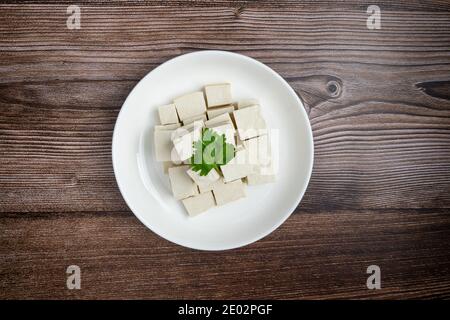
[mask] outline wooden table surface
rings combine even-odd
[[[0,298],[84,298],[256,298],[294,299],[315,298],[450,298],[450,1],[325,1],[136,1],[75,1],[81,9],[81,29],[68,30],[66,8],[74,1],[0,1]],[[126,206],[116,185],[111,162],[111,143],[113,127],[122,104],[132,88],[144,75],[163,62],[178,55],[202,49],[218,49],[238,52],[260,60],[281,74],[304,100],[314,133],[315,145],[315,163],[310,185],[303,200],[290,218],[277,230],[262,240],[243,248],[222,252],[201,252],[174,245],[146,229]],[[81,290],[67,290],[66,285],[66,267],[77,264],[81,269]],[[368,4],[377,4],[381,10],[381,29],[371,31],[366,25]],[[367,290],[368,265],[381,266],[381,290]]]

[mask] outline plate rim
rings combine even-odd
[[[121,107],[114,125],[111,146],[112,161],[114,176],[120,193],[126,204],[133,214],[145,226],[160,237],[170,242],[181,246],[187,248],[203,251],[222,251],[240,248],[256,242],[264,238],[280,227],[292,214],[299,205],[309,185],[312,173],[314,161],[314,142],[311,124],[303,102],[294,90],[284,78],[277,72],[270,67],[254,58],[235,52],[220,50],[200,50],[179,55],[169,59],[160,64],[155,68],[146,73],[146,75],[139,80],[128,94]],[[306,120],[308,137],[310,141],[310,164],[307,170],[307,175],[302,190],[298,194],[295,200],[285,215],[281,216],[278,222],[266,230],[258,233],[246,241],[242,241],[230,246],[223,246],[215,248],[207,248],[178,242],[177,240],[172,239],[159,230],[156,230],[145,221],[135,212],[123,190],[124,187],[119,181],[115,156],[115,148],[118,132],[117,127],[123,113],[125,105],[141,82],[152,73],[168,63],[171,63],[177,60],[181,60],[194,55],[204,55],[215,54],[235,56],[239,58],[258,65],[263,68],[277,78],[282,84],[295,98],[300,107],[300,111]]]

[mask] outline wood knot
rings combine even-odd
[[[243,3],[241,4],[235,8],[233,12],[234,12],[234,14],[235,18],[239,18],[242,13],[244,10],[247,4],[245,3]]]
[[[331,97],[338,97],[341,93],[341,84],[338,82],[334,80],[331,80],[327,82],[326,89],[328,93]]]
[[[78,175],[74,175],[71,179],[70,184],[73,185],[77,185],[79,181],[78,177],[76,176]]]
[[[302,100],[306,102],[309,106],[311,108],[330,99],[337,99],[342,95],[343,91],[343,81],[339,78],[335,76],[329,75],[307,75],[309,76],[297,77],[293,77],[289,79],[291,84],[296,91],[301,94]]]
[[[427,81],[425,82],[417,83],[415,86],[421,90],[424,93],[432,97],[446,100],[450,100],[450,81]]]

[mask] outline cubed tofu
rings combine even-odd
[[[154,129],[154,141],[156,161],[172,161],[172,156],[171,158],[173,148],[172,137],[174,130],[162,130]]]
[[[177,165],[177,164],[171,161],[164,161],[163,164],[163,170],[165,174],[168,174],[168,169]]]
[[[259,185],[263,184],[272,183],[276,181],[276,175],[274,174],[262,174],[256,173],[258,174],[252,174],[248,175],[246,179],[248,185]]]
[[[229,123],[233,124],[229,113],[225,113],[218,116],[205,121],[205,127],[210,128],[218,124],[221,124],[229,122]]]
[[[212,191],[214,195],[217,205],[223,205],[237,200],[242,198],[246,196],[246,187],[244,183],[240,179],[232,182],[226,183],[219,183],[215,184]]]
[[[221,166],[220,168],[222,172],[225,182],[228,182],[243,178],[255,172],[255,168],[254,164],[249,163],[248,155],[246,149],[236,149],[235,156],[231,161],[226,164]]]
[[[219,107],[211,109],[208,109],[207,113],[208,119],[211,119],[223,114],[229,113],[234,111],[234,106],[230,105],[229,106]]]
[[[232,103],[231,86],[228,82],[223,84],[214,84],[205,86],[205,91],[208,108],[226,105]]]
[[[174,104],[170,104],[166,105],[160,106],[158,108],[160,121],[162,125],[170,124],[174,124],[179,122],[177,112]]]
[[[272,152],[270,144],[270,137],[267,135],[254,138],[244,141],[243,143],[248,153],[249,157],[249,163],[255,164],[255,168],[254,173],[247,176],[247,181],[248,185],[255,185],[269,183],[276,181],[275,168],[274,162],[272,159]]]
[[[242,99],[237,102],[237,109],[240,109],[248,107],[255,105],[259,105],[259,101],[256,99]]]
[[[211,191],[204,193],[191,197],[182,200],[182,202],[187,211],[190,217],[191,216],[195,216],[201,213],[206,211],[211,208],[215,206],[215,202],[214,197]]]
[[[206,176],[202,176],[197,172],[190,169],[186,172],[197,185],[201,191],[201,193],[210,188],[212,188],[212,185],[221,178],[218,172],[214,169],[212,169]]]
[[[175,128],[174,138],[179,137],[187,133],[194,131],[194,129],[198,129],[198,127],[202,127],[202,129],[205,125],[206,124],[202,121],[204,120],[195,120],[194,122],[187,124],[176,129]]]
[[[240,139],[238,134],[236,132],[235,136],[236,146],[243,146],[243,141]]]
[[[182,122],[186,119],[206,113],[206,105],[204,97],[203,92],[195,92],[193,93],[187,94],[177,98],[173,101],[176,108],[179,117]]]
[[[248,158],[250,163],[260,166],[268,166],[271,162],[272,156],[272,152],[270,144],[270,137],[267,135],[263,135],[258,137],[253,138],[243,141],[243,144],[248,154]]]
[[[212,191],[215,185],[223,183],[223,179],[222,177],[218,177],[220,178],[216,181],[208,185],[198,185],[198,188],[200,193],[204,193],[210,191]]]
[[[176,130],[173,136],[173,145],[177,153],[177,160],[184,161],[188,159],[192,156],[193,152],[192,143],[200,139],[202,134],[202,129],[204,126],[203,121],[195,121],[195,122],[186,126],[180,128]]]
[[[160,125],[156,125],[155,128],[157,130],[173,130],[178,128],[182,126],[181,125],[180,123],[173,123],[175,124]]]
[[[246,180],[247,180],[248,185],[257,185],[269,183],[272,183],[276,181],[276,167],[273,162],[274,161],[269,161],[271,162],[265,165],[261,165],[257,166],[254,173],[248,175]]]
[[[207,121],[207,117],[206,114],[201,114],[191,117],[187,118],[184,120],[183,121],[183,125],[188,125],[194,122],[195,121],[201,120],[203,121]]]
[[[197,186],[192,180],[187,173],[189,166],[184,165],[182,166],[172,167],[168,169],[168,172],[171,186],[174,197],[178,200],[187,198],[188,197],[199,194]]]
[[[225,135],[225,142],[231,144],[235,146],[235,137],[234,139],[235,133],[235,129],[234,127],[231,123],[228,122],[215,125],[209,128],[220,135]]]
[[[248,107],[234,111],[233,113],[237,128],[240,139],[243,140],[249,139],[261,135],[266,134],[267,132],[266,122],[265,121],[261,114],[259,106],[252,106]]]

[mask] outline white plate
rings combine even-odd
[[[114,130],[112,148],[113,167],[119,188],[127,204],[141,222],[154,232],[168,240],[183,246],[204,250],[223,250],[243,246],[258,240],[272,232],[286,220],[299,203],[308,185],[313,165],[313,142],[310,124],[302,103],[293,90],[282,77],[265,65],[251,58],[235,53],[220,51],[200,51],[177,57],[164,63],[149,73],[139,82],[126,99],[119,114]],[[168,178],[163,172],[162,164],[155,161],[153,142],[153,128],[158,122],[157,106],[170,103],[173,98],[191,91],[200,90],[207,83],[231,82],[234,99],[256,98],[260,101],[263,115],[270,129],[279,129],[279,169],[276,183],[258,186],[248,186],[247,197],[221,207],[214,208],[193,218],[188,217],[181,203],[172,197]]]

